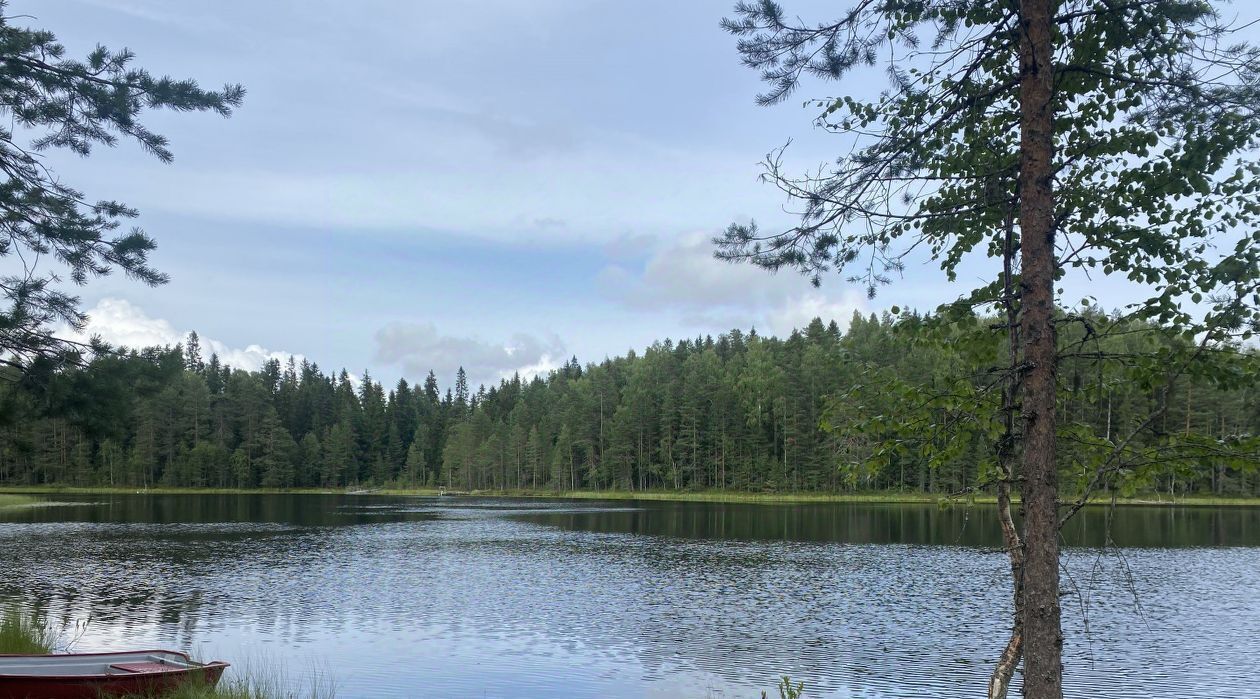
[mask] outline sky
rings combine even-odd
[[[767,228],[790,221],[778,190],[757,180],[763,155],[791,139],[790,162],[804,169],[835,157],[838,143],[814,129],[805,97],[876,94],[885,84],[877,74],[838,85],[809,84],[800,96],[768,109],[754,105],[759,78],[740,64],[734,40],[717,26],[732,1],[492,0],[453,2],[186,0],[12,0],[7,10],[13,23],[52,30],[73,55],[83,56],[97,44],[134,50],[137,64],[156,74],[195,78],[206,86],[241,82],[249,93],[236,115],[149,113],[144,121],[171,141],[175,162],[163,165],[130,142],[96,150],[89,159],[55,152],[47,159],[62,179],[97,199],[118,199],[141,210],[139,224],[159,242],[152,262],[172,280],[154,289],[119,276],[98,279],[76,290],[92,318],[88,332],[127,346],[175,343],[192,329],[230,364],[252,370],[270,357],[304,356],[328,371],[368,372],[380,381],[422,380],[431,368],[445,387],[462,364],[474,384],[549,370],[573,356],[588,363],[660,340],[720,333],[735,327],[783,336],[816,316],[845,325],[855,310],[866,313],[897,305],[928,310],[959,293],[928,260],[912,260],[903,277],[872,299],[837,275],[815,290],[803,277],[714,261],[710,239],[731,222],[755,219]],[[791,7],[807,19],[826,18],[833,3],[798,2]]]

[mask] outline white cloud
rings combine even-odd
[[[687,324],[711,330],[755,326],[783,336],[819,317],[825,322],[834,320],[844,328],[854,310],[865,311],[866,299],[858,290],[839,287],[816,289],[804,277],[789,271],[773,274],[751,265],[724,262],[714,258],[710,234],[690,233],[657,248],[639,270],[619,263],[606,266],[599,275],[600,289],[606,297],[630,308],[645,311],[675,310]]]
[[[406,375],[417,381],[432,369],[445,384],[462,365],[472,386],[492,383],[518,372],[527,378],[555,369],[565,358],[565,346],[557,336],[540,339],[527,333],[517,333],[505,342],[489,342],[473,337],[441,335],[433,323],[393,323],[378,330],[375,337],[377,345],[376,357],[379,362],[400,365]]]
[[[846,294],[839,299],[832,299],[817,291],[812,291],[790,298],[768,315],[765,326],[774,334],[784,338],[795,329],[805,328],[814,318],[820,318],[825,324],[833,320],[842,328],[846,328],[854,310],[866,310],[862,295],[855,293]]]
[[[82,333],[64,333],[72,339],[83,341],[95,335],[111,345],[137,349],[156,346],[173,346],[186,340],[189,331],[176,329],[168,320],[150,317],[140,308],[123,299],[104,298],[88,311],[89,320]],[[256,344],[237,349],[213,338],[199,337],[206,360],[213,351],[227,366],[250,371],[259,370],[267,360],[277,359],[285,363],[291,355],[300,362],[302,355],[268,349]]]

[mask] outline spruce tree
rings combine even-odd
[[[185,365],[188,370],[192,372],[199,373],[204,370],[205,366],[202,356],[200,340],[197,333],[194,331],[188,334],[184,348]]]
[[[466,374],[464,369],[461,365],[457,371],[454,389],[453,408],[453,415],[455,419],[462,420],[466,418],[470,407],[470,401],[469,388]]]

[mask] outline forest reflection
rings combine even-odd
[[[542,509],[519,518],[579,531],[611,532],[696,539],[767,540],[877,544],[909,544],[993,547],[1002,545],[994,506],[969,505],[830,503],[788,504],[609,502],[607,508],[588,508],[550,512]],[[1083,547],[1153,547],[1260,546],[1260,507],[1230,507],[1100,506],[1084,509],[1063,529],[1065,545]]]

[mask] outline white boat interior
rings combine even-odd
[[[187,657],[177,653],[160,651],[145,651],[105,654],[73,654],[34,656],[0,656],[0,676],[81,676],[122,675],[158,671],[163,669],[178,670],[203,667],[201,663],[190,662]]]

